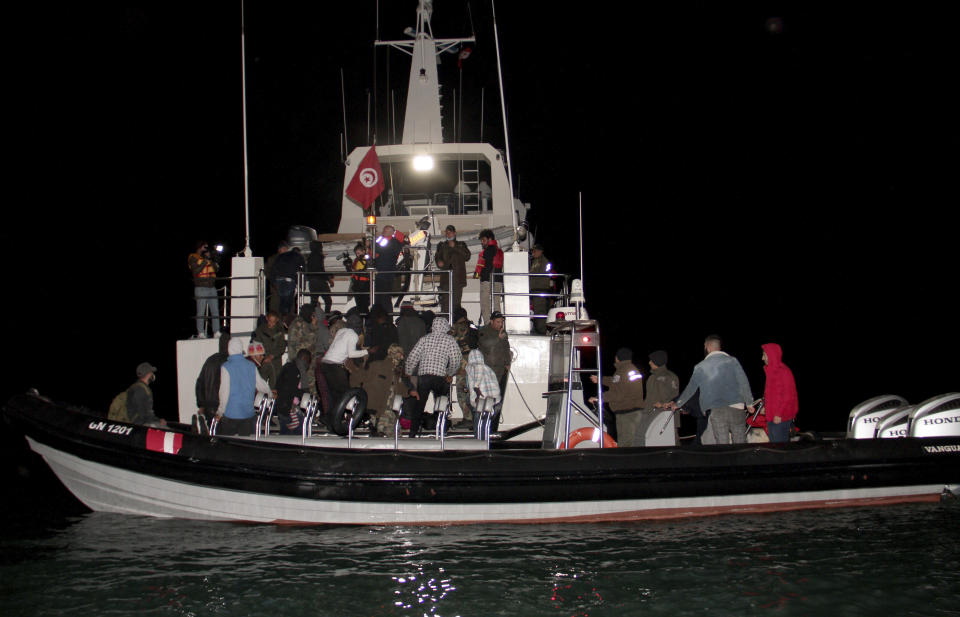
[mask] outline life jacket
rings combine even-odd
[[[191,272],[193,273],[193,277],[197,279],[212,279],[216,277],[216,270],[211,261],[207,259],[207,264],[201,268],[199,272],[193,272],[192,265],[194,258],[197,263],[205,259],[198,253],[192,253],[188,258],[188,266],[191,266]]]
[[[369,274],[366,270],[366,261],[360,258],[356,258],[353,263],[354,274],[352,276],[353,279],[360,282],[368,282],[370,279]]]
[[[486,248],[493,246],[496,250],[493,257],[492,264],[493,272],[502,272],[504,257],[503,251],[499,247],[495,239],[491,239],[487,246],[480,252],[475,270],[475,277],[480,277],[481,273],[486,267],[486,261],[485,256]]]

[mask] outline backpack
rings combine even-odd
[[[127,392],[123,391],[114,397],[108,409],[108,419],[113,421],[126,422],[130,422],[127,412]]]
[[[127,395],[128,389],[115,396],[108,409],[108,419],[114,421],[132,423],[127,411]],[[146,387],[143,383],[138,381],[134,385],[138,382],[141,386]]]

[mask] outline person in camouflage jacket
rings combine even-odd
[[[315,314],[314,305],[306,304],[301,307],[299,315],[289,327],[287,339],[287,350],[288,358],[295,358],[300,349],[307,349],[312,355],[315,349],[318,329],[316,312]],[[317,395],[314,371],[308,371],[305,384],[312,394]]]
[[[456,375],[457,381],[456,387],[458,403],[462,412],[463,422],[472,423],[473,412],[466,383],[466,367],[470,350],[478,347],[478,331],[475,325],[468,318],[466,310],[461,307],[454,310],[455,323],[452,328],[452,334],[460,347],[463,358],[460,369]]]
[[[260,373],[274,391],[277,387],[277,381],[282,365],[282,356],[286,348],[286,344],[284,328],[277,312],[269,311],[266,316],[265,322],[259,325],[254,333],[252,339],[263,344],[265,352],[263,362],[260,367]]]

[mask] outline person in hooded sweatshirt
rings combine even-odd
[[[244,339],[233,337],[228,344],[229,359],[221,366],[218,416],[220,420],[217,431],[218,435],[231,435],[248,436],[253,432],[255,415],[254,404],[256,391],[270,395],[270,386],[258,373],[256,365],[245,358],[243,353],[247,345]]]
[[[770,442],[777,443],[788,442],[798,409],[798,398],[794,376],[790,368],[782,362],[782,350],[780,345],[775,343],[768,343],[761,346],[763,352],[762,357],[766,378],[764,391],[765,409],[765,414],[767,421],[767,430]]]
[[[454,375],[459,371],[462,359],[462,353],[456,340],[448,333],[451,327],[447,318],[437,317],[433,321],[431,332],[420,339],[407,357],[405,367],[406,375],[418,375],[417,390],[417,404],[411,414],[410,438],[417,437],[421,426],[423,411],[429,394],[433,393],[434,397],[449,395],[449,387]]]
[[[494,399],[495,403],[501,403],[501,393],[497,377],[493,370],[486,364],[483,354],[477,349],[471,349],[469,353],[466,368],[466,386],[469,392],[470,405],[476,410],[479,397]],[[476,434],[481,414],[473,414],[472,420],[474,433]],[[499,424],[499,410],[491,423],[491,431],[496,431]]]

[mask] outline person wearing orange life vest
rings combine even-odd
[[[194,284],[197,315],[196,319],[197,333],[196,338],[206,338],[206,312],[209,308],[213,337],[218,338],[220,333],[219,307],[215,280],[219,265],[217,261],[211,257],[207,242],[201,241],[197,243],[195,251],[188,256],[188,266],[191,272]]]
[[[353,298],[359,311],[364,314],[368,313],[369,305],[370,275],[366,272],[367,266],[367,261],[366,248],[361,242],[354,247],[355,257],[351,265],[351,291],[354,292]]]
[[[502,281],[498,278],[494,280],[493,274],[503,272],[503,252],[499,247],[492,229],[485,229],[480,232],[479,237],[482,249],[478,259],[474,275],[475,279],[479,278],[481,282],[480,298],[482,322],[487,325],[490,321],[490,316],[492,311],[501,312],[500,295],[494,295],[502,292]],[[491,311],[491,298],[493,298],[494,305]]]

